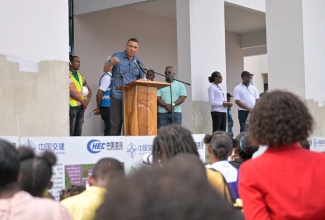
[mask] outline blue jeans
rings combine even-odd
[[[249,112],[244,110],[239,110],[238,112],[238,116],[240,127],[240,132],[247,132],[247,126],[246,122]]]
[[[158,113],[158,128],[172,124],[172,114],[170,113]],[[174,124],[178,124],[181,125],[182,123],[182,113],[180,112],[174,112],[173,114]]]
[[[81,136],[83,123],[84,123],[84,109],[80,106],[76,106],[74,107],[70,106],[69,116],[70,118],[70,136]]]

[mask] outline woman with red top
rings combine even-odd
[[[249,134],[253,145],[267,145],[269,146],[265,153],[257,158],[243,163],[240,168],[239,183],[239,194],[243,201],[243,207],[245,218],[247,220],[255,219],[260,220],[271,219],[276,220],[325,219],[325,177],[324,173],[325,163],[325,155],[302,148],[299,142],[304,140],[310,135],[313,125],[313,120],[307,108],[297,96],[289,92],[276,90],[265,95],[256,105],[250,117],[249,124]]]

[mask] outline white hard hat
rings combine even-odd
[[[87,87],[84,86],[82,87],[83,91],[83,95],[86,96],[89,94],[89,91]]]

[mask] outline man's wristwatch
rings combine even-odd
[[[175,106],[175,103],[173,101],[172,106]]]

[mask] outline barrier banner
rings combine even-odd
[[[87,186],[87,179],[92,173],[95,163],[104,157],[110,157],[119,160],[124,166],[125,173],[128,174],[136,172],[143,165],[143,155],[152,152],[152,146],[155,136],[100,136],[86,137],[83,136],[79,137],[20,137],[20,144],[32,148],[39,154],[46,150],[50,150],[56,154],[58,160],[56,165],[53,169],[53,174],[52,179],[53,185],[50,191],[57,201],[59,198],[60,191],[73,185],[83,185]],[[203,143],[204,134],[200,135],[192,135],[195,141],[202,161],[205,162],[205,147]]]

